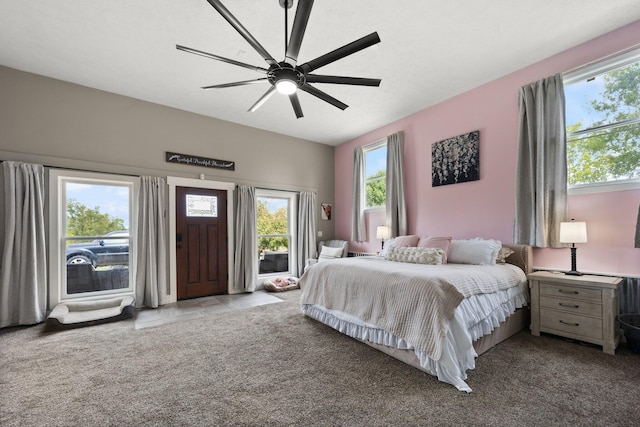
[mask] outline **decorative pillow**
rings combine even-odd
[[[386,257],[387,253],[388,255],[389,250],[395,243],[395,238],[390,238],[389,240],[385,241],[384,247],[382,249],[379,253],[380,256]]]
[[[452,237],[421,237],[416,247],[431,248],[439,248],[444,251],[443,262],[441,263],[446,264],[448,256],[450,250]]]
[[[448,260],[449,263],[486,265],[495,265],[499,251],[502,246],[501,242],[496,240],[470,239],[472,240],[452,240]]]
[[[496,261],[497,264],[505,264],[506,262],[506,258],[510,256],[510,255],[514,253],[514,251],[509,248],[503,246],[499,251]]]
[[[341,247],[335,248],[326,246],[322,246],[321,252],[318,258],[319,261],[325,259],[329,259],[342,258],[343,247],[342,249]]]
[[[444,252],[441,248],[424,248],[412,247],[392,246],[390,249],[386,259],[393,261],[422,264],[438,265],[442,263]]]
[[[416,247],[417,245],[419,240],[419,236],[415,235],[407,235],[403,236],[399,236],[394,238],[394,242],[392,243],[396,246],[405,247]]]

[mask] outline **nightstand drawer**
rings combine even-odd
[[[601,318],[602,316],[602,305],[597,303],[583,301],[576,299],[561,298],[554,296],[540,295],[540,306],[543,307],[576,314],[593,316]]]
[[[548,331],[553,333],[571,338],[600,342],[602,341],[603,327],[602,319],[593,318],[547,309],[541,309],[540,318],[540,329],[544,331]]]
[[[545,295],[570,298],[574,298],[598,303],[602,303],[602,293],[600,289],[592,289],[581,287],[559,284],[546,283],[542,282],[540,285],[540,294]]]

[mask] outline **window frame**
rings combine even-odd
[[[636,48],[632,50],[603,60],[588,64],[575,70],[563,74],[563,84],[565,87],[574,83],[587,80],[620,68],[636,63],[640,63],[640,49]],[[610,181],[605,181],[594,183],[571,185],[567,184],[567,189],[568,195],[586,194],[595,193],[640,189],[640,178],[633,178]],[[599,127],[593,127],[591,128],[585,128],[573,133],[567,133],[566,138],[576,134],[584,133],[589,130],[595,130]],[[640,117],[631,122],[623,124],[623,126],[640,122]],[[625,122],[618,122],[615,124],[603,126],[607,128],[613,127]]]
[[[49,303],[51,308],[61,302],[95,300],[124,296],[135,296],[135,285],[137,250],[137,207],[134,202],[138,198],[139,182],[139,177],[116,175],[92,172],[51,169],[49,173],[49,297]],[[95,185],[105,185],[127,187],[129,191],[129,265],[128,269],[129,280],[127,288],[68,294],[67,287],[66,254],[65,243],[67,239],[66,232],[66,183],[77,183]]]
[[[263,273],[259,273],[260,269],[260,257],[258,252],[258,264],[255,269],[258,273],[258,278],[261,279],[286,275],[294,275],[294,269],[297,269],[297,233],[298,193],[284,190],[260,189],[256,188],[255,197],[257,203],[259,198],[276,198],[288,200],[288,236],[289,240],[288,255],[288,271],[284,272]],[[256,234],[256,242],[260,237],[267,236],[281,236],[279,235],[262,235],[258,233],[257,226],[258,219],[256,215],[256,222],[255,226]]]
[[[386,209],[386,203],[381,205],[368,207],[367,204],[367,185],[366,185],[368,181],[366,172],[367,166],[367,154],[376,150],[384,148],[388,149],[387,143],[387,139],[385,138],[363,146],[363,153],[364,169],[365,173],[363,177],[363,181],[361,184],[363,188],[364,200],[364,212],[378,211]],[[385,186],[385,195],[386,193],[386,178],[387,174],[386,163],[385,164],[384,174]]]

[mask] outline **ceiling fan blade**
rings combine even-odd
[[[255,66],[230,59],[202,51],[194,49],[179,45],[175,45],[177,49],[185,52],[194,54],[213,59],[234,65],[246,68],[263,73],[267,73],[267,69],[261,67]]]
[[[260,108],[275,92],[276,88],[272,84],[269,88],[249,109],[248,112],[254,112]]]
[[[261,78],[257,79],[241,81],[222,84],[207,86],[201,88],[207,90],[214,89],[233,87],[247,85],[257,83],[259,83],[267,80],[266,76],[265,78]]]
[[[287,48],[285,62],[289,62],[294,66],[296,65],[298,56],[303,38],[312,8],[314,0],[299,0],[288,46]]]
[[[324,92],[317,89],[307,84],[305,84],[300,87],[300,89],[325,101],[329,103],[342,110],[344,110],[349,106],[332,97]]]
[[[316,69],[343,58],[371,46],[380,42],[380,39],[376,31],[362,38],[341,47],[304,64],[298,67],[306,74],[313,71]]]
[[[319,83],[342,84],[354,85],[367,86],[379,86],[382,80],[380,79],[350,77],[336,76],[322,75],[306,74],[306,81],[309,83]]]
[[[289,95],[290,100],[295,113],[297,118],[302,118],[303,114],[300,103],[298,98],[297,93],[292,93],[294,94]]]
[[[219,0],[206,0],[230,23],[236,30],[260,55],[265,61],[271,65],[277,65],[278,63],[266,50],[230,12]]]

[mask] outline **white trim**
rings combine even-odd
[[[221,190],[227,190],[227,209],[228,257],[228,289],[230,294],[233,293],[234,287],[234,213],[233,192],[235,188],[235,183],[212,181],[201,179],[195,179],[167,176],[167,182],[169,189],[169,268],[170,294],[167,297],[167,303],[177,302],[177,276],[176,253],[176,187],[184,187],[203,188]]]
[[[612,70],[640,61],[640,45],[632,46],[633,50],[618,54],[619,53],[614,54],[573,70],[563,73],[563,82],[565,85],[570,84],[611,71]]]
[[[59,302],[93,300],[123,296],[131,296],[135,298],[135,288],[137,244],[135,237],[137,233],[137,206],[134,202],[138,198],[139,184],[139,178],[128,176],[81,171],[74,171],[51,168],[49,172],[49,308],[53,309]],[[123,289],[91,292],[85,294],[69,295],[66,291],[66,261],[66,252],[62,236],[66,235],[66,216],[60,213],[67,210],[61,203],[66,200],[65,185],[67,181],[76,182],[80,181],[91,182],[102,185],[126,186],[130,189],[129,206],[129,281],[129,288]]]
[[[640,179],[634,179],[630,180],[626,180],[612,181],[579,185],[573,186],[568,188],[567,193],[569,195],[574,195],[609,192],[631,190],[635,190],[640,189]]]
[[[289,246],[288,254],[289,271],[285,272],[259,274],[260,263],[258,259],[258,269],[256,289],[259,289],[264,279],[271,277],[276,277],[285,275],[293,275],[297,267],[297,234],[298,226],[297,222],[298,218],[298,202],[299,192],[284,190],[262,189],[256,187],[256,204],[258,198],[269,198],[269,197],[285,199],[289,200],[288,207],[288,215],[289,219],[288,224]],[[299,271],[297,274],[300,275]]]
[[[372,151],[380,148],[387,145],[387,139],[386,137],[384,138],[362,146],[363,152],[365,153],[368,151]]]

